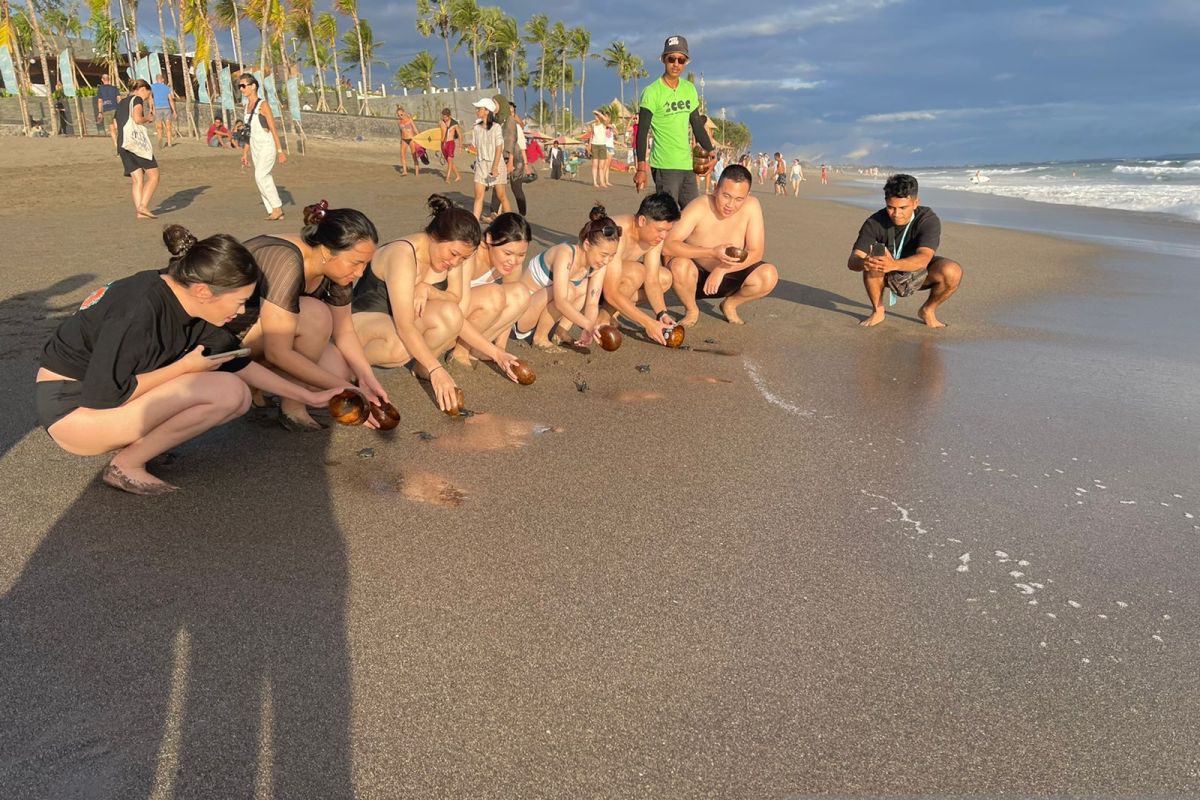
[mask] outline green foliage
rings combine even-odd
[[[748,148],[752,138],[750,130],[745,124],[732,120],[725,120],[715,117],[709,117],[715,125],[715,134],[719,143],[736,153],[741,152]]]
[[[411,60],[400,67],[395,76],[396,84],[407,88],[428,90],[432,88],[434,76],[445,73],[436,70],[436,58],[428,51],[421,51]]]

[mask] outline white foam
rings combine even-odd
[[[797,416],[809,418],[813,417],[813,411],[804,409],[777,395],[768,387],[766,382],[760,374],[758,365],[749,358],[743,358],[744,365],[750,377],[756,388],[766,401],[787,412]]]

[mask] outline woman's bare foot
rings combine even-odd
[[[535,337],[532,342],[534,347],[544,351],[552,351],[557,349],[557,345],[549,340],[548,338],[540,338]]]
[[[160,480],[147,472],[143,466],[122,468],[114,463],[110,462],[103,472],[102,477],[103,482],[117,489],[139,496],[156,496],[176,491],[178,487]]]
[[[699,311],[697,309],[692,311],[688,311],[685,315],[679,322],[680,325],[686,328],[691,328],[697,324],[699,317]]]
[[[452,352],[450,357],[453,362],[463,366],[472,367],[479,359],[474,357],[469,350],[461,345],[456,345]]]
[[[745,323],[736,312],[736,305],[730,303],[731,298],[726,298],[720,305],[720,309],[728,322],[734,325],[744,325]]]
[[[926,325],[932,328],[942,328],[947,327],[947,324],[940,322],[936,317],[934,309],[923,306],[918,310],[918,315]]]
[[[885,314],[885,310],[882,308],[878,308],[867,318],[859,323],[860,327],[872,327],[879,324],[884,320]]]
[[[312,419],[304,405],[295,401],[284,399],[281,404],[281,412],[280,423],[286,429],[292,432],[303,432],[323,430],[326,426]]]
[[[266,218],[266,220],[271,221],[278,221],[284,219],[284,214],[280,209],[278,212],[270,214]]]

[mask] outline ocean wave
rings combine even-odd
[[[1121,164],[1114,167],[1112,171],[1117,174],[1157,177],[1169,177],[1176,176],[1181,177],[1200,176],[1200,161],[1192,161],[1180,166],[1172,166],[1161,164],[1157,164],[1153,166],[1138,166]]]
[[[976,171],[981,174],[991,176],[1000,175],[1007,175],[1024,174],[1049,170],[1051,167],[1043,165],[1038,166],[999,168],[982,168]],[[974,171],[966,170],[965,174],[974,174]]]
[[[1087,184],[1073,183],[977,184],[954,182],[937,187],[945,190],[984,193],[1038,202],[1131,211],[1166,214],[1200,222],[1200,185],[1144,184]]]

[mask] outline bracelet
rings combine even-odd
[[[428,374],[429,374],[430,378],[434,372],[438,369],[445,369],[444,365],[440,364],[432,370],[430,370]]]
[[[664,309],[663,311],[655,312],[655,317],[656,321],[660,319],[663,315],[669,314],[668,310]]]

